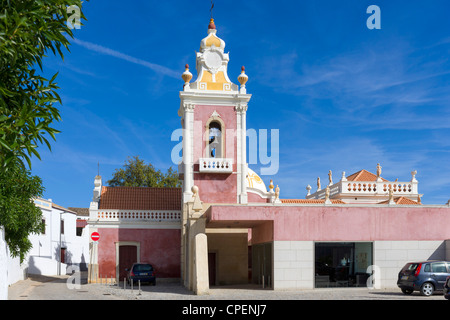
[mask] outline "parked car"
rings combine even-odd
[[[125,269],[127,272],[127,282],[131,284],[131,280],[134,283],[138,282],[140,279],[141,283],[146,282],[147,282],[153,285],[156,285],[156,278],[155,271],[152,265],[147,263],[134,263],[130,269]]]
[[[436,291],[442,291],[447,278],[450,274],[450,262],[444,261],[436,261],[411,262],[406,264],[399,273],[397,284],[404,294],[410,294],[418,290],[422,295],[431,296]]]
[[[450,300],[450,276],[446,278],[446,281],[444,287],[444,297],[449,300]]]

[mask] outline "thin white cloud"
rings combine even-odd
[[[81,46],[91,51],[107,55],[130,62],[136,64],[146,67],[150,69],[159,74],[167,76],[178,79],[180,76],[179,72],[173,70],[164,66],[146,61],[138,58],[133,57],[115,50],[96,44],[90,42],[84,41],[75,38],[70,41]]]

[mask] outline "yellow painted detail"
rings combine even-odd
[[[213,34],[209,34],[211,35],[206,39],[206,47],[209,47],[213,45],[214,43],[214,46],[219,47],[221,46],[221,42],[220,39]]]
[[[207,83],[207,90],[218,90],[222,91],[223,89],[223,83],[219,83],[209,82],[211,83]]]
[[[203,71],[203,75],[201,81],[199,82],[212,82],[212,75],[211,73],[207,71]]]
[[[224,89],[224,84],[230,82],[227,82],[223,71],[219,71],[219,72],[215,74],[215,81],[213,81],[213,77],[211,73],[207,71],[203,71],[202,80],[201,78],[200,83],[206,83],[206,90],[216,90],[223,91]]]
[[[265,185],[263,181],[254,171],[249,168],[248,167],[247,178],[247,187],[254,189],[257,189],[263,192],[267,192],[266,186]]]
[[[221,83],[225,83],[227,82],[225,78],[224,72],[222,71],[218,71],[220,72],[216,73],[215,80],[216,80],[215,82]]]

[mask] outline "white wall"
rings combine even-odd
[[[6,243],[4,237],[4,230],[0,226],[0,300],[4,300],[8,299],[8,286],[20,280],[24,280],[27,274],[57,275],[60,247],[60,219],[63,219],[65,224],[65,233],[61,237],[61,246],[66,248],[66,261],[68,264],[61,264],[61,274],[66,274],[66,269],[69,264],[74,264],[78,265],[81,263],[89,264],[89,226],[84,227],[82,236],[76,236],[76,215],[56,208],[51,208],[51,200],[40,199],[35,203],[41,208],[46,224],[46,230],[45,234],[32,234],[29,236],[32,246],[24,262],[20,265],[20,259],[11,257]]]
[[[273,246],[273,265],[274,289],[291,289],[295,288],[310,289],[314,287],[314,241],[274,241]]]
[[[450,240],[445,241],[373,241],[373,265],[379,268],[380,274],[380,289],[398,289],[397,284],[398,273],[407,262],[436,259],[437,260],[445,260],[450,258]],[[314,249],[314,241],[274,241],[273,246],[273,265],[274,289],[310,289],[314,288],[314,270],[315,266]],[[375,284],[375,288],[378,288],[378,284]]]
[[[2,227],[0,225],[0,300],[7,300],[8,298],[8,281],[7,277],[8,273],[7,266],[7,254],[6,243],[4,237],[4,232]]]
[[[381,288],[398,288],[397,285],[398,273],[405,264],[409,262],[431,260],[446,260],[446,250],[445,241],[374,241],[374,264],[380,268],[381,278]]]
[[[67,264],[62,263],[59,266],[59,261],[45,257],[34,256],[30,256],[28,262],[29,267],[28,268],[28,274],[36,274],[50,276],[54,275],[58,275],[60,266],[61,270],[61,274],[66,274]]]
[[[20,265],[20,258],[18,257],[12,258],[10,254],[9,250],[4,237],[4,231],[2,227],[0,227],[0,300],[4,300],[8,299],[8,289],[9,285],[13,284],[20,280],[24,280],[26,276],[27,268],[26,262]]]
[[[87,226],[84,228],[82,236],[76,236],[76,224],[77,216],[73,213],[68,212],[55,208],[49,209],[41,208],[46,225],[46,230],[45,234],[29,235],[33,246],[29,253],[29,273],[34,274],[51,275],[66,274],[66,266],[73,264],[78,265],[81,263],[89,264],[89,227]],[[65,264],[61,264],[61,271],[59,271],[60,251],[61,247],[66,249]],[[60,234],[60,221],[64,220],[64,234]]]
[[[28,264],[25,260],[24,263],[20,264],[20,258],[18,257],[12,258],[10,254],[9,255],[9,250],[7,250],[8,257],[7,261],[8,277],[8,285],[14,284],[18,281],[23,280],[26,278]]]

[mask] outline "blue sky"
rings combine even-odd
[[[270,179],[279,185],[281,198],[304,198],[308,183],[314,188],[318,176],[326,182],[329,169],[333,171],[336,181],[344,170],[348,175],[364,168],[375,173],[377,163],[381,163],[383,170],[382,176],[389,180],[410,181],[412,170],[418,170],[419,192],[424,194],[422,201],[427,204],[445,204],[450,197],[450,106],[450,3],[446,0],[417,1],[353,0],[268,1],[260,0],[249,1],[215,0],[214,16],[219,35],[226,43],[225,51],[230,53],[229,76],[235,83],[243,64],[249,77],[247,89],[252,95],[247,114],[247,129],[279,129],[280,143],[279,171],[274,176],[262,176],[267,185]],[[55,126],[62,131],[52,145],[52,151],[41,148],[42,161],[34,159],[32,173],[41,177],[46,188],[45,197],[63,206],[88,207],[91,199],[98,162],[104,183],[110,179],[115,169],[121,167],[128,156],[138,156],[164,171],[172,165],[171,150],[177,144],[170,139],[173,131],[181,126],[177,113],[184,66],[188,62],[195,77],[195,52],[206,35],[210,16],[210,1],[140,1],[92,0],[83,9],[88,20],[80,30],[74,30],[75,38],[64,60],[50,56],[45,61],[45,71],[49,76],[59,71],[58,82],[63,103],[60,108],[63,121]],[[381,30],[370,30],[366,27],[367,7],[374,4],[381,8]],[[250,166],[258,173],[263,164]]]

